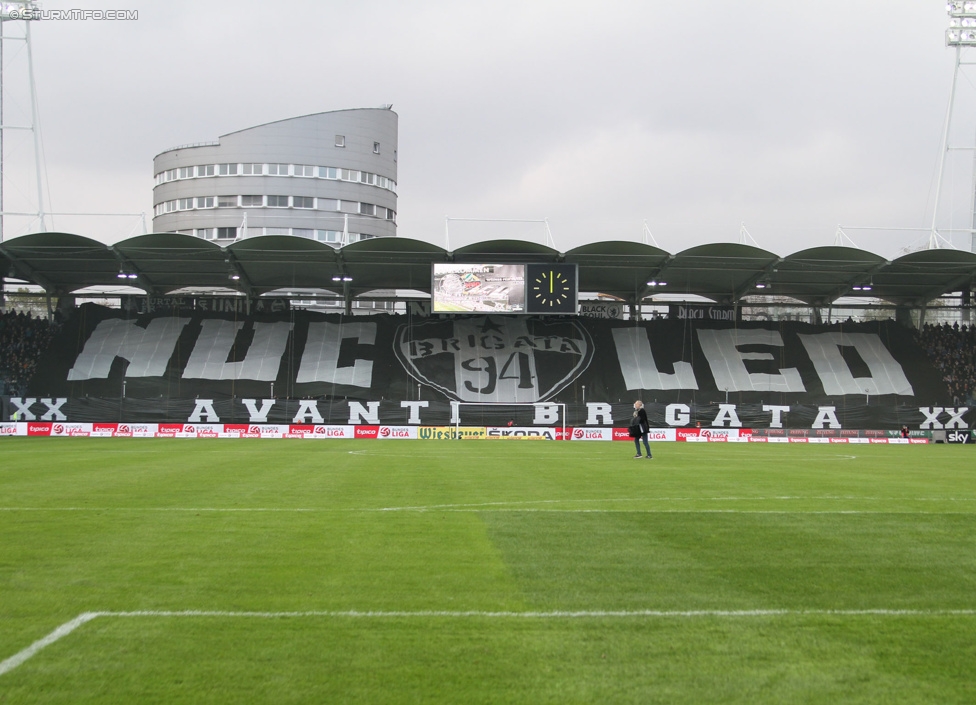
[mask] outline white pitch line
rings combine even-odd
[[[822,609],[793,610],[789,609],[755,609],[751,610],[610,610],[498,611],[464,610],[362,611],[358,610],[269,612],[253,611],[228,611],[206,610],[97,612],[95,616],[124,618],[143,617],[200,617],[272,619],[314,617],[337,618],[423,618],[432,617],[455,618],[556,619],[657,617],[662,618],[796,616],[976,616],[976,609],[858,609],[854,610]]]
[[[29,659],[42,649],[69,634],[79,627],[101,615],[103,613],[87,612],[81,614],[72,620],[61,625],[44,637],[35,642],[25,649],[0,663],[0,676],[12,670]]]
[[[783,510],[711,509],[537,509],[533,508],[513,509],[500,508],[492,510],[454,509],[437,510],[446,513],[539,513],[567,514],[582,513],[615,514],[720,514],[747,515],[788,515],[792,516],[807,515],[900,515],[917,516],[921,515],[932,516],[973,516],[973,512],[957,511],[898,511],[876,510]]]
[[[476,503],[441,504],[437,505],[386,507],[375,510],[361,510],[366,511],[428,511],[500,506],[517,506],[547,504],[614,502],[692,502],[696,501],[707,502],[738,502],[807,501],[846,501],[935,502],[939,501],[954,502],[976,502],[976,498],[899,498],[840,496],[817,496],[811,497],[795,496],[749,497],[734,496],[732,497],[660,497],[589,499],[566,499],[544,500],[507,501]]]
[[[466,619],[591,619],[636,618],[732,618],[830,616],[854,617],[865,616],[898,617],[919,617],[976,616],[976,609],[859,609],[855,610],[829,609],[792,610],[788,609],[756,609],[752,610],[677,610],[517,611],[458,611],[436,610],[402,611],[305,611],[279,612],[219,611],[215,610],[86,612],[63,624],[28,647],[0,663],[0,676],[6,674],[31,658],[44,648],[66,636],[84,624],[100,617],[129,618],[149,617],[166,618],[191,617],[278,619],[320,617],[327,618],[376,619],[431,618]]]
[[[325,508],[267,508],[255,507],[233,508],[197,507],[184,508],[180,507],[0,507],[0,511],[5,512],[173,512],[186,513],[215,512],[220,513],[227,512],[231,513],[236,512],[250,513],[263,512],[302,513],[325,512],[362,511],[379,511],[377,510],[349,510]]]

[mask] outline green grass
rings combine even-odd
[[[0,703],[177,702],[510,703],[973,703],[976,691],[976,450],[963,446],[657,444],[653,461],[633,460],[629,443],[63,439],[0,439],[0,662],[85,612],[221,611],[249,614],[99,616],[0,676]]]

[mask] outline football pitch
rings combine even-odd
[[[462,703],[973,703],[976,694],[976,449],[965,446],[656,444],[654,460],[634,460],[632,444],[492,441],[357,441],[0,438],[0,703]]]

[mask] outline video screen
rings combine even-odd
[[[433,263],[432,307],[433,313],[523,313],[525,309],[525,266],[521,264],[469,264]]]

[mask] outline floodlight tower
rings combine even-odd
[[[945,33],[946,45],[955,48],[955,61],[949,101],[944,126],[938,178],[928,248],[933,249],[940,247],[940,240],[946,240],[937,231],[936,222],[947,153],[949,149],[948,141],[960,70],[963,63],[962,59],[963,49],[976,47],[976,0],[948,0],[946,7],[949,18],[949,26]],[[974,172],[973,207],[971,213],[972,227],[971,232],[971,250],[976,251],[976,160],[974,160]]]
[[[0,3],[0,243],[4,238],[4,182],[5,178],[4,159],[5,133],[9,130],[27,130],[33,133],[35,168],[37,187],[37,217],[41,231],[46,230],[42,185],[39,126],[38,126],[36,93],[33,70],[30,29],[30,22],[41,18],[41,9],[39,4],[30,0],[5,0]],[[3,63],[3,45],[5,39],[25,42],[27,59],[31,114],[29,125],[23,126],[7,125],[4,115],[3,85],[6,68]],[[8,36],[4,30],[10,22],[24,22],[24,36]]]

